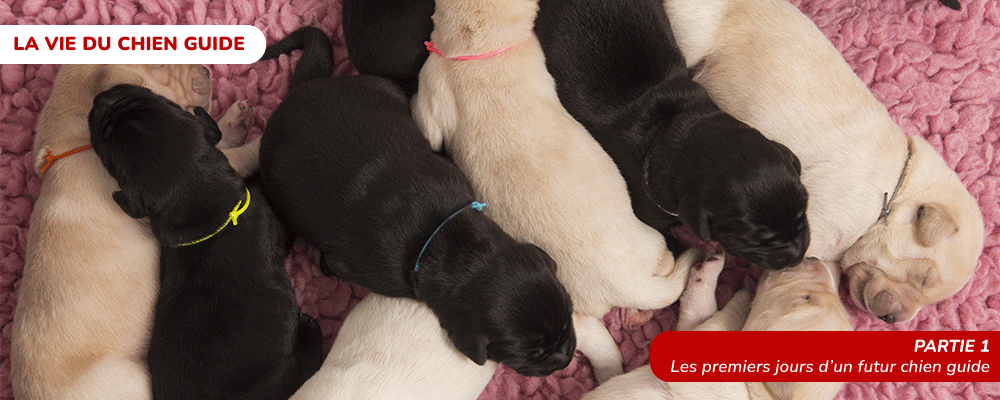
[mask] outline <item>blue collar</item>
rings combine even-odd
[[[467,205],[456,211],[444,220],[434,231],[427,240],[419,253],[415,264],[414,271],[415,273],[419,268],[419,262],[423,254],[428,246],[430,242],[433,238],[444,225],[451,219],[466,209],[470,207],[478,211],[482,211],[482,210],[487,204],[474,201]]]

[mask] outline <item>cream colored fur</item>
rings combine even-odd
[[[119,186],[108,174],[92,149],[55,161],[43,176],[41,190],[30,219],[24,272],[12,327],[11,374],[14,394],[17,399],[141,399],[150,397],[149,379],[144,360],[158,283],[158,245],[145,220],[136,220],[126,215],[110,196]],[[57,75],[50,97],[39,117],[35,140],[36,172],[44,165],[46,153],[59,154],[90,143],[87,119],[95,95],[121,82],[145,86],[187,108],[210,106],[211,83],[201,66],[87,65],[65,65]],[[257,163],[240,155],[235,161],[249,166]],[[240,133],[226,132],[231,137]]]
[[[378,400],[387,399],[410,400],[469,400],[477,398],[493,377],[497,366],[496,362],[488,361],[483,365],[477,365],[456,349],[430,309],[424,304],[412,299],[387,297],[369,293],[348,315],[322,367],[292,396],[290,400]]]
[[[835,265],[808,259],[798,266],[777,271],[766,271],[759,284],[752,304],[747,289],[738,291],[722,310],[716,311],[715,291],[718,274],[722,270],[724,258],[713,261],[706,261],[700,270],[692,273],[687,287],[682,295],[678,330],[808,331],[847,331],[852,329],[846,311],[840,302],[837,290],[840,272]],[[763,383],[759,382],[663,382],[654,375],[649,364],[628,373],[614,378],[587,394],[584,400],[639,399],[707,400],[712,399],[745,400],[826,400],[835,398],[844,383],[836,382]]]
[[[906,137],[881,104],[861,82],[834,47],[808,18],[785,0],[665,0],[665,7],[678,43],[690,66],[700,67],[695,79],[706,87],[719,107],[759,130],[767,137],[786,145],[798,156],[803,166],[802,181],[809,193],[808,217],[811,229],[811,244],[806,255],[841,263],[847,273],[855,302],[864,309],[888,321],[903,322],[912,319],[920,308],[954,295],[971,278],[983,245],[983,220],[977,203],[956,175],[922,137]],[[891,195],[898,182],[909,152],[913,151],[904,180],[887,219],[879,219],[885,193]],[[916,214],[922,205],[941,211],[920,225]],[[927,273],[932,277],[924,287],[920,285]]]
[[[526,0],[440,0],[436,4],[432,43],[449,57],[484,53],[508,46],[514,47],[493,57],[472,61],[456,61],[432,54],[422,68],[418,92],[413,101],[414,118],[435,149],[444,147],[473,184],[479,201],[489,204],[484,211],[514,237],[537,245],[549,253],[558,264],[558,276],[573,299],[578,348],[591,359],[599,382],[622,372],[620,350],[598,320],[614,306],[647,309],[662,308],[674,302],[679,296],[695,253],[675,264],[661,234],[639,221],[633,214],[624,181],[611,159],[585,129],[564,110],[555,92],[554,80],[547,72],[539,43],[532,30],[538,1]]]

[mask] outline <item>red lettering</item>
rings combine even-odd
[[[34,38],[35,37],[29,37],[27,42],[24,47],[20,47],[19,44],[18,37],[15,36],[14,41],[14,50],[39,50],[39,48]]]

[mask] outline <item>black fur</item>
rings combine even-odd
[[[556,277],[556,263],[535,245],[517,242],[481,212],[467,207],[442,225],[446,218],[475,200],[470,183],[451,161],[434,153],[412,118],[407,98],[399,86],[385,79],[366,75],[314,81],[292,91],[271,116],[261,141],[261,173],[266,193],[284,225],[320,250],[322,271],[384,295],[422,300],[433,310],[456,347],[479,365],[489,359],[504,363],[523,375],[545,375],[568,366],[576,346],[571,320],[572,301]],[[418,254],[439,225],[441,229],[433,236],[420,260],[420,269],[415,271]]]
[[[729,252],[767,269],[778,269],[800,263],[810,240],[805,213],[808,195],[799,180],[800,168],[797,157],[782,145],[764,138],[759,132],[718,109],[704,89],[689,77],[684,59],[676,45],[661,0],[542,0],[535,28],[546,55],[546,65],[556,81],[559,97],[566,109],[587,128],[617,164],[627,182],[636,215],[647,224],[664,231],[679,220],[703,239],[717,240]]]
[[[413,95],[416,91],[419,72],[429,54],[424,45],[424,41],[429,41],[433,26],[431,18],[435,4],[433,0],[344,0],[342,6],[343,30],[349,58],[360,74],[383,76],[390,79],[402,86],[407,95]]]
[[[955,10],[959,10],[961,9],[961,5],[959,0],[939,0],[941,4],[945,5],[946,6]]]
[[[314,79],[331,77],[333,65],[332,45],[329,39],[323,31],[314,27],[303,27],[293,32],[283,39],[266,48],[261,60],[272,59],[295,50],[303,50],[302,56],[298,61],[290,79],[289,90],[294,89],[304,82]]]
[[[194,116],[167,99],[139,86],[119,85],[96,96],[89,118],[92,146],[121,189],[112,196],[130,217],[149,217],[153,232],[161,243],[159,297],[147,356],[154,399],[287,399],[322,365],[322,334],[316,321],[300,312],[284,265],[286,236],[260,190],[252,187],[249,208],[233,223],[202,243],[186,246],[180,244],[206,237],[221,226],[236,203],[246,201],[245,185],[215,145],[222,135],[214,120],[200,107]]]

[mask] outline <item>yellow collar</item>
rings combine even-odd
[[[238,201],[236,205],[229,214],[229,218],[213,233],[203,238],[189,242],[180,244],[179,246],[187,246],[199,243],[209,239],[223,230],[229,223],[231,221],[234,226],[237,225],[237,219],[242,213],[246,211],[250,202],[250,193],[248,187],[246,190],[246,202]]]

